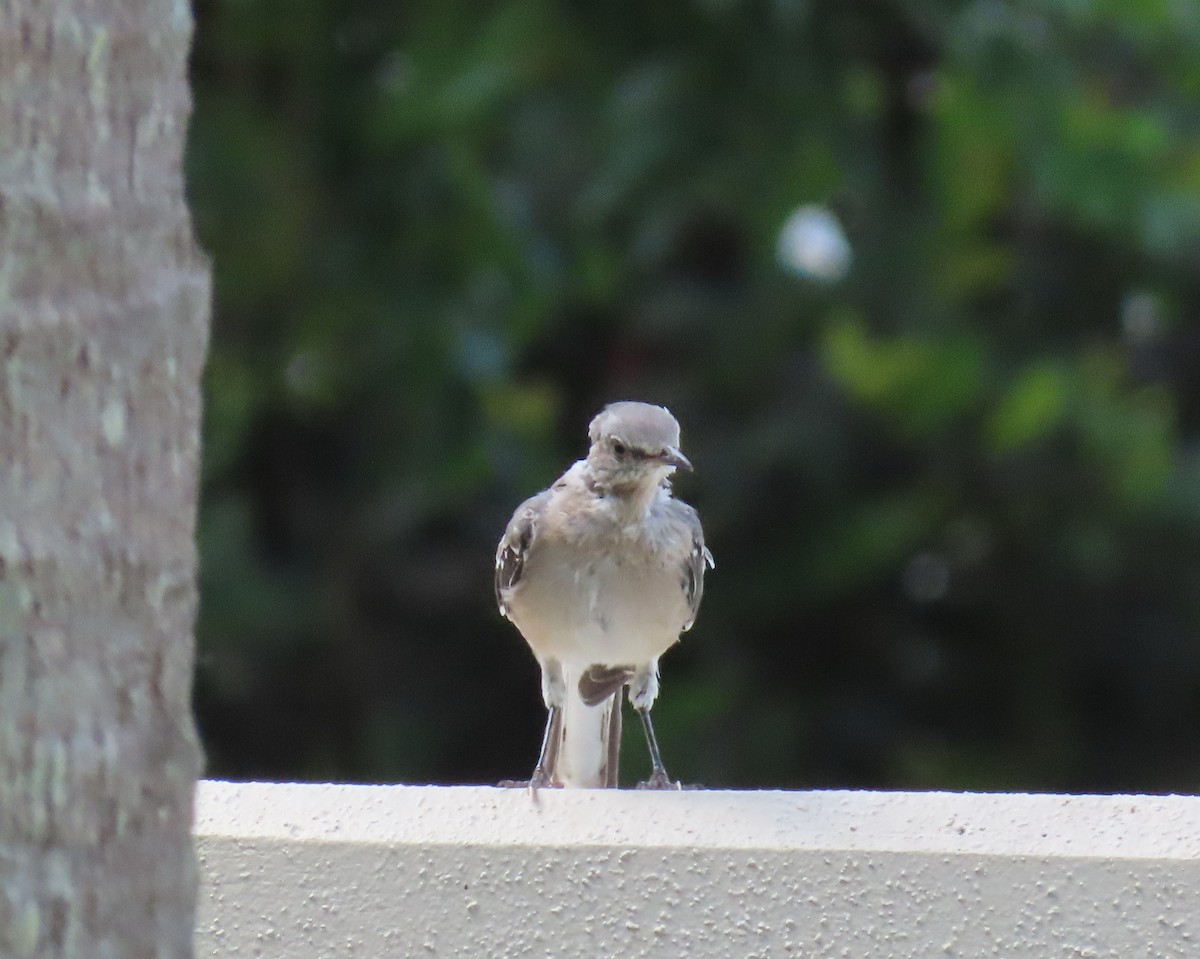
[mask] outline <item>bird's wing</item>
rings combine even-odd
[[[496,556],[494,585],[497,604],[502,615],[509,617],[508,592],[520,582],[530,546],[536,534],[538,520],[550,495],[550,491],[546,490],[528,499],[519,506],[510,521],[498,545]]]
[[[703,594],[704,576],[706,568],[715,568],[715,562],[711,553],[705,544],[702,526],[696,510],[689,505],[677,500],[672,500],[672,504],[681,522],[685,523],[690,537],[690,548],[683,564],[682,584],[689,610],[689,616],[682,628],[683,632],[690,629],[696,618]]]

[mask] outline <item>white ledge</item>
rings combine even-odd
[[[396,787],[205,782],[198,788],[197,835],[203,876],[196,949],[199,956],[321,957],[334,955],[559,956],[847,956],[855,959],[944,956],[1062,957],[1200,957],[1200,799],[1192,797],[914,793],[543,790],[536,805],[525,791],[475,787]]]

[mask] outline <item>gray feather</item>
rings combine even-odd
[[[496,601],[502,615],[509,619],[509,593],[520,581],[530,547],[536,535],[537,519],[551,491],[545,490],[528,499],[517,508],[497,548],[494,584]]]
[[[696,510],[689,505],[677,500],[672,500],[671,507],[691,531],[691,548],[685,561],[683,570],[682,583],[689,609],[689,618],[682,627],[683,632],[689,630],[694,623],[698,613],[703,594],[705,568],[715,568],[715,562],[711,553],[705,544],[702,526]]]

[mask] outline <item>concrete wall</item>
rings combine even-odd
[[[1027,959],[1200,957],[1200,799],[1189,797],[1092,797],[944,793],[543,791],[536,806],[524,791],[471,787],[384,787],[206,782],[199,789],[197,827],[202,877],[197,956],[304,959],[335,956],[742,957],[788,956],[881,959],[987,956]]]

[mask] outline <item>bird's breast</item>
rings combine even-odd
[[[579,544],[563,540],[542,543],[528,556],[525,574],[511,598],[512,617],[537,655],[610,665],[638,664],[654,659],[676,641],[689,615],[679,573],[658,549],[632,548],[619,542]]]

